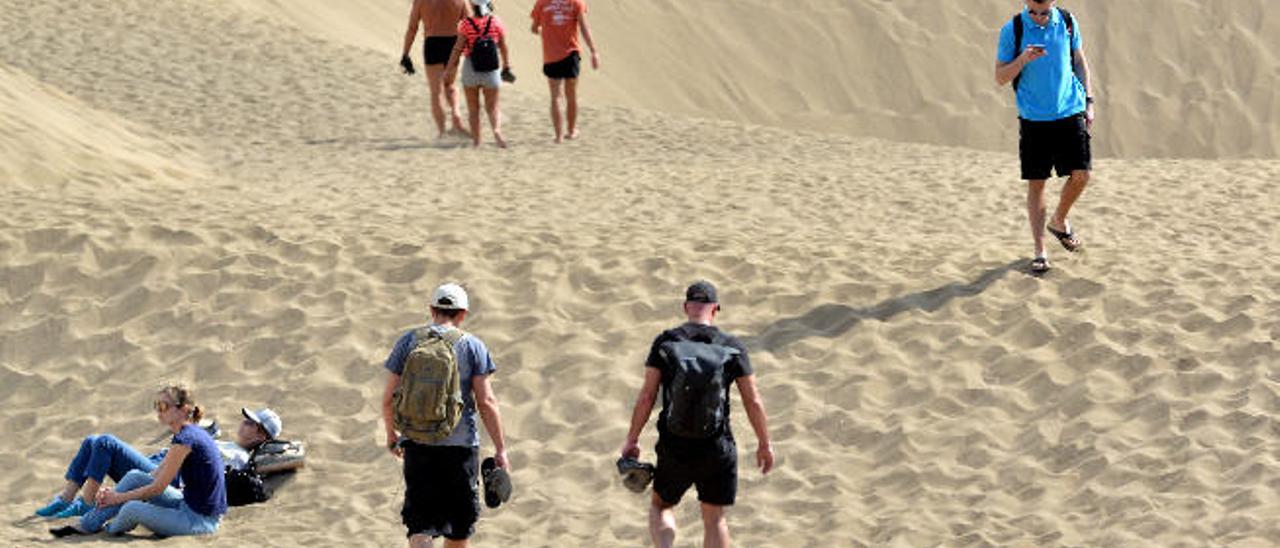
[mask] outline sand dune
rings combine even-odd
[[[789,128],[1013,152],[1017,137],[1012,93],[993,84],[994,45],[999,26],[1023,4],[1013,0],[979,0],[960,3],[816,1],[792,3],[751,0],[732,2],[595,2],[590,16],[604,52],[605,69],[587,80],[583,91],[593,102]],[[1178,1],[1153,4],[1136,0],[1076,0],[1059,4],[1078,15],[1099,86],[1099,124],[1094,145],[1099,154],[1116,157],[1275,158],[1280,152],[1280,56],[1280,20],[1263,0]],[[386,52],[390,57],[399,51],[406,2],[385,2],[352,10],[339,1],[273,0],[241,3],[320,37]],[[532,0],[502,0],[498,12],[512,24],[512,49],[519,69],[534,77],[541,61],[534,37],[524,30]]]
[[[234,509],[211,540],[166,540],[165,545],[400,546],[398,465],[378,445],[379,365],[399,331],[421,321],[427,293],[441,280],[465,281],[476,309],[470,328],[494,349],[518,492],[508,507],[484,515],[477,546],[642,546],[646,500],[622,489],[611,470],[651,336],[676,320],[683,285],[704,276],[722,287],[725,327],[750,341],[782,461],[764,479],[746,465],[754,441],[739,409],[733,410],[743,461],[740,502],[730,516],[740,546],[1268,546],[1280,543],[1280,466],[1276,451],[1280,397],[1280,283],[1276,160],[1099,160],[1096,182],[1075,217],[1090,250],[1077,258],[1054,253],[1058,268],[1044,279],[1025,274],[1026,239],[1014,158],[979,139],[964,149],[742,123],[760,113],[725,115],[715,96],[736,91],[698,80],[707,102],[680,106],[688,90],[653,91],[671,104],[631,108],[639,85],[608,69],[592,79],[583,140],[560,147],[549,144],[544,89],[534,74],[503,93],[512,150],[469,150],[456,141],[429,141],[421,80],[402,77],[368,42],[376,25],[400,25],[398,11],[320,5],[311,24],[278,20],[298,4],[0,1],[0,360],[0,478],[3,545],[44,545],[48,523],[25,518],[55,487],[80,436],[105,429],[144,446],[156,434],[146,390],[170,379],[186,382],[223,418],[248,402],[280,410],[287,433],[309,442],[310,466],[266,505]],[[598,26],[638,45],[649,18],[696,8],[673,4],[598,6]],[[1239,124],[1213,123],[1221,139],[1244,139],[1276,115],[1268,106]],[[1243,26],[1250,8],[1170,3],[1170,17],[1206,10]],[[937,25],[984,25],[1006,6],[976,4]],[[905,20],[911,9],[892,3],[856,3],[849,11]],[[697,545],[696,506],[684,505],[682,545]],[[1140,15],[1083,3],[1080,9],[1132,20]],[[807,98],[828,93],[811,81],[798,87]],[[904,44],[918,43],[905,24],[892,37]],[[742,66],[766,66],[766,52],[753,52]],[[1249,28],[1266,29],[1275,19],[1261,12]],[[923,130],[905,140],[949,142]],[[1156,154],[1184,154],[1173,137]],[[349,25],[326,38],[321,21]],[[636,23],[626,35],[611,9]],[[832,83],[882,93],[877,85]],[[879,56],[872,40],[859,53]]]

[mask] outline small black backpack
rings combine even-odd
[[[252,469],[235,469],[227,465],[224,476],[226,497],[228,506],[241,506],[264,502],[270,499],[272,492],[265,484],[262,476]]]
[[[727,393],[726,365],[740,353],[737,349],[712,342],[701,342],[689,340],[663,342],[659,348],[660,354],[668,364],[672,377],[666,396],[668,404],[666,422],[667,431],[682,438],[707,439],[722,434],[728,418],[725,413]]]
[[[467,19],[471,26],[480,34],[471,48],[470,57],[474,72],[490,72],[499,69],[499,55],[497,43],[489,34],[493,19],[490,15],[486,20],[486,25],[482,31],[472,18]]]

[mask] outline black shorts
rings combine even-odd
[[[1020,119],[1020,139],[1019,146],[1022,180],[1044,180],[1050,178],[1051,170],[1056,170],[1058,177],[1066,177],[1076,170],[1091,170],[1091,158],[1090,135],[1083,113],[1055,121],[1039,122]]]
[[[672,505],[678,504],[686,491],[692,486],[696,486],[699,502],[722,506],[732,506],[736,500],[737,480],[737,449],[732,438],[724,437],[705,447],[677,447],[660,439],[656,447],[657,461],[653,487],[655,493],[666,503]]]
[[[551,79],[577,79],[580,73],[580,52],[574,51],[566,58],[553,63],[544,64],[543,68],[543,72],[545,76]]]
[[[480,511],[478,484],[478,448],[450,446],[428,446],[410,442],[404,442],[403,469],[406,489],[404,503],[401,514],[409,536],[424,534],[432,537],[441,536],[454,540],[465,540],[471,536]]]
[[[424,63],[429,66],[432,65],[445,65],[449,60],[457,40],[457,36],[427,36],[424,41]]]

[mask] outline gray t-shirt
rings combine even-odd
[[[480,447],[477,425],[477,414],[472,387],[473,377],[477,375],[488,375],[496,372],[496,366],[485,344],[478,338],[468,333],[458,341],[454,348],[458,363],[460,387],[464,404],[463,413],[458,425],[449,437],[432,445],[474,447]],[[405,362],[416,343],[415,330],[410,330],[399,338],[384,365],[385,369],[397,375],[403,374]],[[451,328],[432,324],[427,328],[442,334]]]

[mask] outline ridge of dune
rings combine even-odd
[[[729,519],[742,546],[1087,545],[1091,546],[1272,545],[1280,542],[1280,461],[1274,451],[1280,402],[1280,313],[1278,161],[1104,160],[1075,218],[1089,247],[1082,257],[1053,253],[1058,268],[1042,279],[1024,273],[1026,237],[1014,154],[785,129],[635,108],[588,104],[581,140],[558,148],[548,142],[544,90],[533,77],[503,92],[510,150],[469,150],[456,140],[428,140],[421,81],[396,76],[384,53],[289,24],[257,9],[194,0],[32,3],[0,0],[0,56],[27,75],[0,71],[0,102],[23,88],[40,109],[0,122],[30,127],[0,158],[52,158],[101,139],[125,142],[41,173],[39,184],[4,185],[6,216],[0,216],[0,482],[3,545],[47,543],[46,522],[25,517],[61,483],[62,469],[81,436],[107,430],[143,446],[157,434],[145,388],[167,380],[191,383],[215,415],[233,418],[241,405],[271,405],[284,419],[285,435],[309,442],[308,466],[266,504],[233,509],[213,538],[165,540],[171,546],[241,546],[264,541],[315,546],[400,546],[400,472],[377,438],[382,361],[399,332],[421,321],[428,291],[442,280],[462,280],[476,310],[467,326],[493,349],[517,491],[507,507],[482,514],[476,545],[622,547],[644,543],[647,498],[624,491],[612,469],[652,336],[677,321],[682,287],[694,278],[716,280],[726,307],[721,324],[748,342],[770,417],[781,466],[765,478],[750,468],[753,439],[737,402],[732,415],[740,450],[740,498]],[[160,181],[112,170],[138,149],[172,158],[179,171]],[[699,536],[697,508],[689,495],[678,513],[684,541]],[[74,55],[94,47],[103,52],[86,67]],[[656,437],[650,425],[640,442],[648,459]],[[84,19],[54,17],[73,6]]]
[[[1016,151],[1017,125],[1012,93],[991,81],[998,28],[1022,5],[1014,0],[979,0],[949,3],[812,1],[794,5],[760,0],[729,2],[589,2],[590,18],[604,54],[604,70],[584,76],[583,94],[591,102],[798,129],[999,151]],[[1100,119],[1093,146],[1101,157],[1280,158],[1280,20],[1263,0],[1146,3],[1139,0],[1065,0],[1059,4],[1077,14],[1097,81]],[[238,5],[316,36],[382,52],[393,69],[409,3],[403,0],[355,4],[333,0],[306,2],[299,0],[238,1]],[[535,37],[526,31],[531,0],[501,0],[497,11],[508,23],[517,72],[539,79],[540,49]]]
[[[96,110],[13,69],[0,64],[0,111],[7,113],[0,120],[0,181],[7,191],[16,188],[37,189],[47,183],[87,178],[117,184],[135,184],[139,181],[159,181],[194,176],[201,167],[190,150],[183,146],[163,141],[154,132],[109,113]]]

